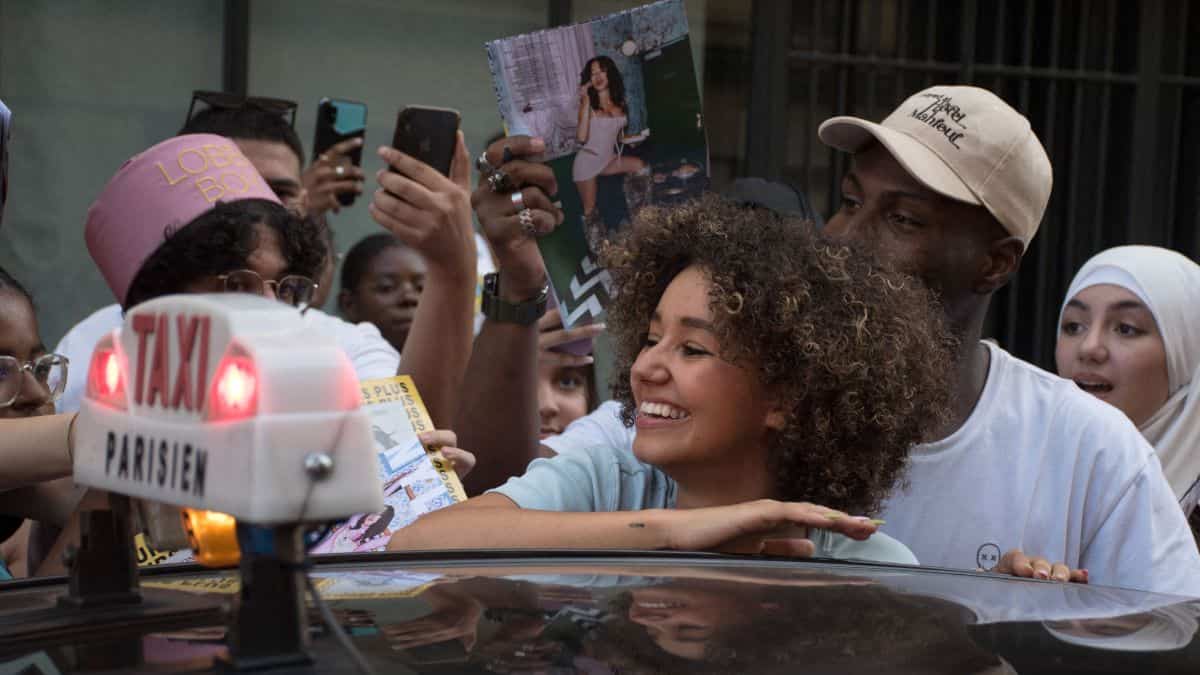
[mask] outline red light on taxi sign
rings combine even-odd
[[[209,402],[209,418],[215,420],[233,420],[254,416],[257,408],[258,381],[256,369],[252,360],[248,355],[234,352],[226,356],[217,369]]]
[[[90,398],[106,405],[122,409],[126,407],[124,383],[120,357],[110,338],[104,338],[94,351],[89,369],[88,382],[88,394]]]

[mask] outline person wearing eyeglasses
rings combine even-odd
[[[0,580],[9,572],[24,577],[31,561],[35,564],[70,514],[74,501],[69,462],[60,455],[28,446],[18,455],[5,454],[0,473]],[[53,402],[62,393],[68,371],[68,360],[59,354],[47,353],[40,337],[32,299],[22,285],[0,268],[0,419],[22,419],[48,415],[54,412]]]

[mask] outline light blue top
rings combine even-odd
[[[491,491],[505,495],[521,508],[565,512],[612,512],[675,507],[676,483],[657,467],[640,462],[629,449],[594,446],[584,449],[569,449],[553,457],[533,460],[523,476],[513,478]],[[882,533],[876,533],[865,541],[857,541],[831,531],[812,529],[810,537],[816,548],[815,557],[917,565],[917,559],[905,545]]]

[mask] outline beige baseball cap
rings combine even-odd
[[[949,198],[985,207],[1009,233],[1028,244],[1037,232],[1051,192],[1053,178],[1050,160],[1026,118],[990,91],[971,86],[934,86],[912,95],[880,124],[849,116],[834,117],[822,123],[817,134],[825,144],[846,152],[855,153],[873,140],[880,142],[913,177],[929,188]]]

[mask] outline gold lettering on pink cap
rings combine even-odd
[[[223,168],[229,166],[233,163],[231,148],[228,146],[224,146],[212,144],[204,145],[204,149],[212,166],[218,168]]]
[[[249,191],[250,185],[245,176],[238,172],[226,172],[221,175],[221,182],[225,189],[231,191],[241,193],[245,193]]]
[[[177,161],[181,169],[189,174],[194,175],[204,172],[208,167],[208,159],[204,153],[200,148],[187,148],[180,151],[177,157]],[[195,167],[190,166],[185,162],[185,158],[190,156],[197,157],[200,161],[199,166]]]
[[[172,177],[168,172],[162,162],[156,162],[155,164],[160,171],[167,182],[168,186],[173,186],[183,180],[188,176],[184,173],[182,173],[177,177]]]
[[[213,176],[205,175],[196,180],[195,185],[208,203],[213,203],[220,199],[225,193],[225,189]]]

